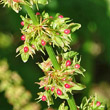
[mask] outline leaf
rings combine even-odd
[[[42,16],[46,19],[47,18],[49,18],[49,14],[47,13],[46,13]]]
[[[64,95],[57,95],[59,98],[64,99],[68,99],[69,98],[66,92]]]
[[[87,104],[87,97],[84,97],[82,100],[82,102],[80,106],[82,109],[84,105]]]
[[[68,59],[68,58],[72,58],[77,55],[79,54],[79,53],[72,51],[62,54],[63,56],[63,58]]]
[[[54,39],[59,46],[64,47],[64,44],[62,40],[60,40],[62,39],[58,37],[54,37],[56,38]]]
[[[79,70],[81,69],[75,69],[75,72],[81,74],[83,77],[84,75],[83,71],[84,73],[85,71],[85,69],[81,70],[83,69]]]
[[[59,106],[58,110],[68,110],[68,106],[65,106],[65,103],[63,103]]]
[[[52,97],[51,98],[50,92],[49,94],[47,90],[46,92],[47,100],[48,107],[49,106],[54,104]]]
[[[75,90],[84,90],[82,89],[86,88],[86,86],[79,83],[77,83],[70,89]]]
[[[81,24],[76,23],[72,23],[72,26],[70,25],[72,29],[70,30],[73,32],[77,30],[81,27]]]
[[[23,48],[23,45],[19,46],[16,50],[16,54],[17,53]]]
[[[24,63],[28,61],[29,57],[29,54],[27,53],[22,53],[21,56],[22,60]]]
[[[38,3],[44,5],[48,4],[48,0],[38,0]]]

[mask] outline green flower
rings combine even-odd
[[[45,55],[44,51],[44,48],[46,44],[48,44],[54,46],[52,47],[57,46],[61,48],[65,51],[69,50],[70,48],[71,36],[72,32],[73,32],[81,27],[81,25],[77,23],[70,23],[71,20],[68,18],[63,17],[59,17],[59,14],[56,14],[56,16],[52,18],[53,17],[50,17],[48,13],[43,12],[42,14],[38,15],[36,15],[38,22],[38,23],[36,26],[31,19],[26,16],[26,17],[21,16],[22,19],[24,23],[23,29],[22,27],[21,32],[26,37],[24,43],[24,45],[28,45],[30,46],[34,45],[35,48],[33,49],[35,50],[43,52]],[[33,52],[32,54],[34,54]],[[21,52],[20,53],[21,55]]]
[[[48,60],[41,62],[43,63],[38,63],[38,64],[42,70],[43,70],[46,76],[45,76],[41,78],[40,77],[40,82],[36,83],[40,85],[40,89],[43,88],[46,90],[43,92],[38,93],[39,97],[39,102],[41,99],[41,98],[43,95],[47,97],[46,103],[47,101],[48,105],[49,106],[54,103],[53,102],[52,96],[53,94],[55,98],[60,97],[58,98],[65,99],[69,99],[68,94],[68,93],[72,93],[71,94],[75,91],[83,90],[85,87],[85,86],[81,84],[76,82],[74,78],[75,78],[75,75],[82,74],[82,76],[84,71],[85,71],[80,65],[80,68],[76,68],[75,66],[76,64],[80,64],[80,59],[79,61],[77,57],[78,53],[77,52],[72,51],[65,53],[62,53],[60,57],[58,56],[57,55],[57,59],[59,63],[61,66],[61,70],[56,70],[54,69],[50,59],[46,59]],[[67,66],[66,67],[66,62],[69,58],[71,60],[71,64]]]
[[[77,110],[105,110],[104,107],[104,106],[100,101],[99,103],[98,99],[96,95],[95,96],[91,96],[88,100],[86,97],[83,98],[81,103],[79,107],[78,106],[79,109]]]

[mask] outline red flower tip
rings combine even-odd
[[[97,101],[96,105],[98,108],[101,104],[99,101]]]
[[[64,32],[65,34],[69,34],[70,33],[70,29],[65,29]]]
[[[19,0],[13,0],[13,1],[18,3],[19,2],[21,1]]]
[[[65,81],[66,79],[67,78],[62,78],[62,81]]]
[[[50,16],[50,18],[53,18],[53,16]]]
[[[60,15],[57,17],[62,18],[63,18],[63,15]]]
[[[66,83],[65,86],[65,88],[70,88],[71,86],[70,85]]]
[[[67,60],[66,63],[66,67],[71,65],[71,61],[69,60]]]
[[[43,46],[47,45],[45,44],[47,43],[43,40],[41,40],[42,47]]]
[[[55,87],[53,86],[51,89],[51,91],[54,91]]]
[[[24,26],[24,21],[21,21],[21,25]]]
[[[21,38],[22,41],[24,41],[26,37],[24,36],[26,35],[22,35]]]
[[[36,15],[40,15],[39,11],[38,13],[37,11]]]
[[[34,50],[35,49],[35,45],[32,44],[31,46]]]
[[[62,91],[59,89],[57,89],[57,93],[58,95],[62,95]]]
[[[24,48],[24,52],[26,53],[30,50],[29,49],[26,45]]]
[[[76,69],[79,69],[80,67],[79,63],[78,65],[77,63],[75,66]]]
[[[47,99],[45,95],[42,96],[42,101],[46,101]]]
[[[44,87],[44,89],[48,91],[49,89],[49,87]]]

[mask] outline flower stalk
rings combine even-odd
[[[50,59],[51,59],[53,65],[56,70],[60,70],[60,66],[57,61],[53,48],[52,49],[51,45],[47,44],[45,47]]]
[[[74,99],[72,95],[70,93],[69,95],[69,99],[67,101],[69,105],[70,109],[71,110],[77,110],[76,104]]]
[[[38,23],[38,20],[33,11],[29,6],[25,5],[24,6],[24,7],[30,17],[35,25],[39,24]]]
[[[47,44],[46,45],[45,47],[48,54],[51,60],[53,65],[56,70],[60,70],[60,66],[57,61],[53,48],[52,49],[51,45]],[[33,11],[30,7],[25,5],[24,7],[26,10],[31,19],[32,19],[33,23],[37,25],[38,23],[38,21],[34,13],[33,12]],[[69,99],[67,101],[69,105],[70,109],[71,110],[77,110],[74,98],[73,97],[70,93],[69,95]]]

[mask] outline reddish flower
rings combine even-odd
[[[57,93],[58,95],[62,95],[62,91],[59,89],[57,89]]]
[[[48,91],[49,89],[49,87],[44,87],[44,89]]]
[[[21,21],[21,25],[24,26],[24,21]]]
[[[51,89],[51,91],[54,91],[55,87],[53,86]]]
[[[101,104],[99,101],[97,101],[96,105],[98,108]]]
[[[19,2],[21,1],[19,0],[13,0],[13,1],[18,3]]]
[[[43,46],[47,45],[45,44],[47,43],[43,40],[41,40],[42,47]]]
[[[67,78],[62,78],[62,81],[65,81],[66,79]]]
[[[67,60],[66,63],[66,67],[71,65],[71,61],[69,60]]]
[[[70,85],[66,83],[65,86],[65,88],[70,88],[71,86]]]
[[[39,11],[38,13],[37,11],[36,15],[40,15]]]
[[[30,50],[29,49],[26,45],[24,48],[24,52],[26,53]]]
[[[53,16],[50,16],[50,18],[53,18]]]
[[[35,49],[35,45],[32,44],[31,46],[34,50]]]
[[[60,15],[57,17],[62,18],[63,18],[63,15]]]
[[[70,33],[70,29],[65,29],[64,32],[65,34],[69,34]]]
[[[22,35],[21,38],[22,41],[25,41],[25,37],[26,39],[25,35]]]
[[[47,99],[45,95],[42,96],[42,101],[46,101]]]
[[[79,69],[80,67],[79,63],[78,65],[77,63],[75,66],[76,69]]]

